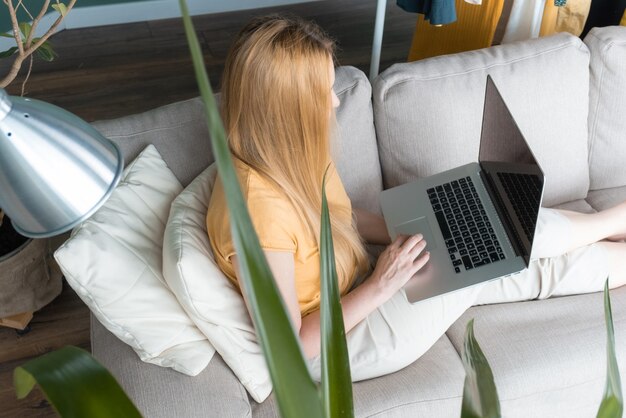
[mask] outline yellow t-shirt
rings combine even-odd
[[[298,215],[296,209],[283,194],[251,168],[236,160],[235,166],[240,182],[243,195],[262,248],[269,251],[286,251],[294,254],[296,290],[299,306],[303,316],[319,308],[320,298],[320,260],[319,251],[315,238]],[[236,253],[231,235],[228,211],[222,185],[218,178],[214,187],[208,209],[206,221],[208,234],[216,262],[220,268],[233,283],[238,286],[236,276],[230,258]],[[335,168],[332,163],[327,175],[326,193],[329,203],[348,208],[346,214],[351,214],[351,203]],[[338,277],[341,295],[346,293],[352,284],[354,277]]]

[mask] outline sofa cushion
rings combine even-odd
[[[461,351],[467,322],[473,318],[476,337],[492,368],[502,408],[502,417],[590,417],[596,415],[604,389],[606,372],[606,332],[603,310],[603,293],[594,293],[535,301],[472,307],[451,326],[447,334],[457,351]],[[626,287],[611,291],[618,361],[622,377],[626,372]]]
[[[338,67],[336,71],[336,78],[334,88],[341,103],[336,112],[339,129],[333,151],[335,164],[342,181],[354,207],[362,208],[380,214],[379,195],[382,190],[382,179],[373,119],[371,99],[371,86],[364,73],[353,67]]]
[[[214,160],[212,154],[203,105],[199,97],[164,106],[142,113],[111,120],[94,122],[93,126],[105,136],[118,145],[122,152],[126,164],[133,160],[149,143],[155,145],[164,160],[184,187]]]
[[[564,203],[554,206],[554,208],[567,210],[579,212],[584,213],[593,213],[597,210],[592,206],[589,203],[586,199],[579,199],[574,201]]]
[[[622,187],[619,187],[597,190],[590,191],[586,199],[586,200],[596,211],[604,210],[614,206],[622,202],[626,201],[626,186]]]
[[[249,315],[240,292],[224,275],[215,263],[208,236],[206,222],[206,213],[217,174],[217,166],[213,164],[199,175],[173,202],[163,239],[163,274],[168,285],[192,320],[207,337],[255,400],[262,401],[268,396],[272,389],[269,373]]]
[[[92,216],[72,231],[72,237],[55,252],[55,257],[68,282],[90,309],[109,330],[134,349],[143,361],[174,369],[185,374],[196,375],[206,367],[215,351],[211,345],[188,317],[166,284],[161,274],[162,256],[162,238],[171,202],[182,188],[153,145],[149,145],[125,171],[119,184],[105,204]]]
[[[445,334],[421,358],[402,370],[382,377],[354,383],[353,389],[355,417],[451,417],[460,416],[463,385],[465,373],[459,356]],[[266,401],[261,404],[251,401],[253,417],[279,417],[275,396],[271,395]]]
[[[487,73],[491,75],[546,174],[545,206],[549,206],[585,197],[588,190],[587,136],[589,53],[585,45],[577,38],[568,34],[560,34],[555,36],[498,46],[492,48],[433,58],[406,64],[396,64],[379,76],[374,83],[374,113],[384,184],[385,188],[391,187],[477,160],[478,155]]]
[[[626,98],[626,27],[620,26],[613,27],[593,28],[584,39],[591,53],[590,71],[589,136],[589,157],[591,189],[601,189],[626,185],[626,165],[624,159],[626,155]]]
[[[207,367],[198,375],[191,378],[164,368],[142,363],[128,346],[120,342],[91,315],[91,332],[92,350],[94,357],[106,367],[117,380],[144,417],[157,418],[170,418],[174,417],[197,418],[215,417],[234,418],[250,417],[250,407],[245,390],[217,353]]]

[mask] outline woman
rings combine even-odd
[[[391,243],[383,220],[380,216],[352,207],[332,162],[330,150],[334,113],[339,101],[334,92],[333,43],[315,24],[274,16],[254,20],[243,29],[230,51],[225,68],[222,89],[222,114],[243,192],[260,241],[306,356],[311,359],[314,373],[319,366],[320,334],[319,300],[320,292],[319,261],[319,233],[322,179],[326,168],[330,167],[326,187],[329,203],[341,299],[353,378],[359,380],[393,372],[411,363],[427,350],[466,309],[475,304],[503,302],[601,290],[608,274],[611,287],[621,286],[626,280],[626,244],[613,242],[626,236],[626,204],[593,215],[545,209],[541,211],[532,265],[522,274],[429,299],[411,306],[399,289],[430,260],[422,235],[400,236]],[[207,225],[214,254],[221,269],[237,285],[240,280],[236,254],[230,234],[227,208],[221,183],[217,181],[208,210]],[[369,243],[388,245],[369,276],[353,289],[354,280],[368,272],[368,262],[362,239]]]

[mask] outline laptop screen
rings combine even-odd
[[[533,238],[543,191],[544,176],[529,146],[490,76],[488,76],[485,95],[482,130],[479,155],[479,161],[490,185],[490,193],[495,195],[494,204],[500,206],[499,210],[509,224],[507,230],[517,244],[518,249],[527,260],[530,258]]]

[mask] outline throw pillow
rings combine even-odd
[[[247,390],[255,401],[260,403],[267,398],[272,388],[269,373],[250,318],[241,294],[215,264],[206,229],[206,212],[217,173],[216,165],[213,164],[198,176],[173,202],[164,235],[163,252],[163,272],[165,279],[181,304],[198,327],[207,337]]]
[[[178,195],[182,188],[153,145],[149,145],[125,170],[121,182],[104,205],[90,218],[74,229],[70,238],[54,254],[68,282],[104,326],[124,342],[130,345],[143,361],[165,367],[169,367],[188,375],[196,375],[207,366],[215,351],[211,345],[190,319],[167,286],[162,276],[162,239],[172,200]]]

